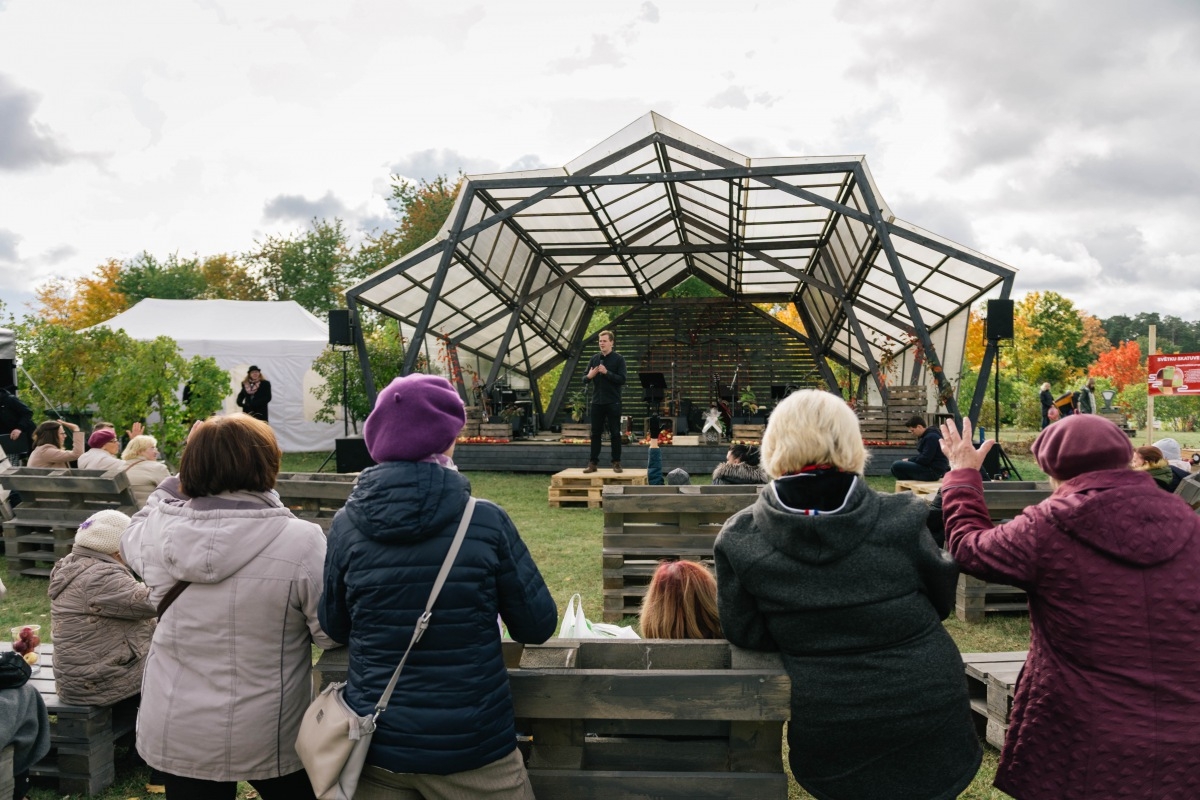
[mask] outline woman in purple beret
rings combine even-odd
[[[1031,449],[1039,465],[1050,477],[1053,495],[1006,523],[993,527],[983,497],[979,469],[993,442],[972,446],[970,421],[964,421],[962,435],[947,422],[942,446],[952,466],[942,486],[948,549],[966,574],[1023,588],[1029,595],[1031,639],[1029,655],[1019,679],[995,786],[1020,800],[1114,797],[1142,799],[1200,797],[1200,517],[1180,498],[1160,492],[1150,474],[1129,468],[1133,449],[1125,433],[1098,415],[1072,415],[1042,431]]]

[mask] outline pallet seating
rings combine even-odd
[[[277,478],[276,489],[282,502],[299,518],[317,523],[327,534],[334,515],[345,503],[357,480],[357,474],[317,473],[280,473]]]
[[[962,655],[967,680],[972,711],[979,716],[983,733],[987,742],[998,749],[1002,749],[1008,728],[1017,679],[1028,655],[1028,651],[994,653],[966,653]]]
[[[647,484],[647,469],[625,469],[620,473],[615,473],[609,468],[599,468],[596,472],[584,474],[583,468],[570,468],[552,475],[549,491],[549,506],[556,508],[580,507],[591,508],[600,508],[602,503],[602,492],[606,486],[643,486]]]
[[[942,484],[940,480],[935,481],[897,480],[895,484],[894,493],[909,492],[926,499],[932,499],[940,489]]]
[[[32,676],[30,681],[41,694],[51,719],[51,751],[31,768],[30,775],[37,781],[51,782],[62,795],[91,794],[101,792],[115,781],[114,746],[117,740],[135,730],[137,709],[135,697],[107,707],[69,705],[61,701],[57,695],[53,670],[53,644],[43,643],[39,649],[41,670]],[[0,650],[11,650],[11,643],[0,643]]]
[[[638,798],[787,798],[788,785],[782,762],[782,726],[790,714],[790,682],[777,654],[742,651],[725,641],[613,640],[555,640],[537,647],[504,642],[518,732],[534,790],[540,800],[618,800]],[[314,688],[345,679],[347,656],[345,648],[324,652],[314,669]]]
[[[20,467],[0,471],[0,487],[21,493],[22,502],[14,511],[14,517],[2,523],[6,555],[11,572],[33,576],[49,576],[53,562],[71,552],[77,527],[96,511],[113,508],[129,515],[136,513],[138,507],[123,467],[115,467],[107,471]]]
[[[607,486],[603,493],[604,525],[602,547],[604,605],[603,621],[618,622],[624,615],[639,615],[642,599],[650,580],[660,561],[684,559],[711,563],[714,541],[724,523],[730,516],[754,503],[763,486],[753,485],[703,486],[669,486]]]
[[[956,593],[956,615],[958,619],[970,623],[982,622],[988,614],[1011,612],[1026,613],[1028,608],[1026,593],[1018,588],[1002,584],[991,583],[960,573]],[[1051,490],[1048,482],[1012,481],[990,481],[983,484],[984,499],[992,522],[996,524],[1012,519],[1030,505],[1034,505],[1049,496]]]

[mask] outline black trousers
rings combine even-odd
[[[591,409],[591,435],[590,462],[598,464],[601,448],[601,436],[606,427],[611,438],[612,448],[612,461],[619,462],[621,458],[621,433],[620,429],[621,409],[620,402],[608,404],[592,404]]]
[[[232,800],[236,797],[237,781],[211,781],[164,774],[167,800]],[[316,800],[306,772],[302,770],[276,778],[248,781],[264,800]]]

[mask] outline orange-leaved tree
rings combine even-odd
[[[1131,384],[1144,383],[1146,379],[1146,372],[1139,344],[1132,340],[1123,343],[1119,346],[1099,355],[1095,364],[1091,365],[1089,376],[1108,378],[1112,383],[1115,390],[1119,391]]]
[[[129,300],[117,287],[123,264],[119,260],[110,259],[88,276],[78,278],[71,282],[61,279],[53,279],[35,289],[38,306],[35,310],[37,317],[46,322],[75,330],[79,330],[109,319],[127,309]]]

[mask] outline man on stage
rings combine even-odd
[[[596,472],[601,448],[601,436],[606,426],[611,437],[612,453],[612,470],[616,473],[622,472],[620,461],[621,447],[620,421],[621,417],[621,392],[626,380],[626,366],[623,357],[614,351],[614,336],[611,330],[603,330],[598,334],[599,353],[591,358],[585,380],[591,383],[593,390],[591,409],[591,442],[589,463],[584,473]]]

